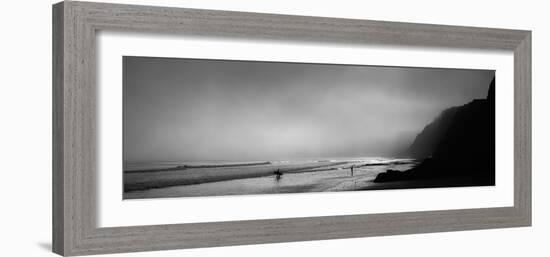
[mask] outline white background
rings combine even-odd
[[[451,1],[406,0],[366,1],[341,0],[337,1],[289,0],[266,1],[240,0],[199,0],[193,1],[155,1],[189,7],[318,16],[325,16],[444,24],[529,29],[533,31],[533,228],[522,228],[397,236],[230,247],[125,254],[116,256],[329,256],[348,254],[355,255],[412,256],[550,256],[550,251],[546,245],[550,233],[549,180],[548,169],[545,165],[546,154],[550,139],[547,133],[550,129],[546,110],[550,108],[547,70],[550,66],[550,28],[544,1],[477,1],[473,0]],[[2,173],[0,191],[2,198],[2,210],[0,214],[0,233],[3,243],[0,249],[0,256],[53,256],[49,249],[51,245],[51,7],[52,1],[10,1],[3,4],[2,24],[0,94],[0,115],[2,122],[0,126]],[[147,1],[125,1],[139,3]]]

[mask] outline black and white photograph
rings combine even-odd
[[[123,167],[124,199],[316,192],[324,192],[495,185],[495,70],[489,70],[376,66],[356,65],[146,57],[123,56]]]

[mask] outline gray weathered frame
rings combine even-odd
[[[531,225],[531,31],[434,25],[375,21],[236,12],[96,3],[66,1],[53,5],[53,251],[62,255],[77,255],[250,244],[420,233],[527,226]],[[245,38],[322,42],[340,42],[352,44],[382,44],[433,47],[505,50],[514,51],[514,207],[509,207],[355,215],[183,224],[98,228],[96,224],[96,89],[96,54],[95,35],[98,30],[157,32],[191,35],[224,36]]]

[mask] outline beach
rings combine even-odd
[[[323,192],[361,190],[373,185],[373,181],[376,175],[389,169],[398,170],[408,170],[415,164],[415,160],[409,159],[369,158],[346,158],[341,159],[330,159],[287,161],[279,161],[228,163],[219,162],[211,163],[173,163],[162,165],[141,165],[146,168],[135,168],[124,172],[124,199],[209,196],[253,194],[286,193],[317,192]],[[353,166],[353,175],[350,171]],[[277,176],[277,171],[282,174]]]

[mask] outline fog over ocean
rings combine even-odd
[[[451,106],[460,105],[477,98],[484,98],[494,71],[342,65],[183,59],[140,57],[124,57],[124,160],[129,162],[185,160],[190,161],[219,160],[243,161],[278,160],[301,158],[363,156],[389,156],[410,144],[416,135],[442,110]]]

